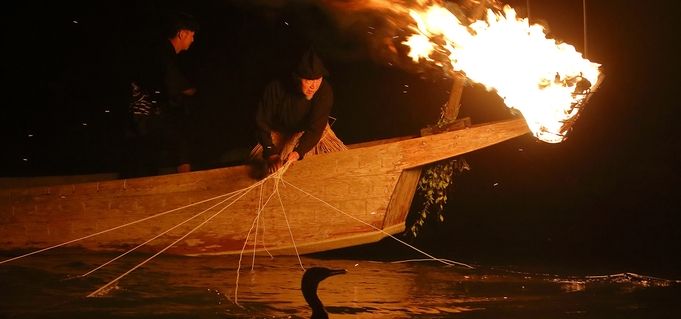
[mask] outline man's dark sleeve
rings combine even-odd
[[[271,83],[266,89],[264,94],[258,105],[255,118],[256,126],[256,137],[258,141],[263,148],[262,156],[266,159],[273,154],[277,154],[279,150],[275,148],[271,136],[271,127],[272,119],[274,115],[274,111],[277,106],[280,92],[276,83]]]
[[[168,91],[169,103],[171,108],[178,107],[176,106],[181,105],[190,97],[181,93],[185,91],[194,88],[181,72],[174,61],[170,61],[166,68],[165,84]]]
[[[172,57],[167,60],[165,75],[165,83],[168,90],[168,94],[171,98],[189,89],[194,88],[191,84],[182,73],[179,69],[177,64],[176,57]]]
[[[300,159],[302,160],[305,154],[315,147],[320,140],[328,122],[331,109],[333,105],[333,93],[330,84],[326,83],[320,89],[317,96],[313,100],[313,105],[310,120],[310,125],[305,130],[302,136],[300,137],[298,145],[294,150],[300,155]]]

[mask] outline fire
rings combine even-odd
[[[402,43],[410,48],[409,56],[416,62],[425,60],[463,73],[468,79],[486,86],[488,90],[496,92],[508,107],[521,112],[534,135],[540,140],[551,143],[558,143],[564,139],[566,132],[575,121],[591,90],[596,88],[601,78],[598,64],[585,59],[573,46],[547,38],[543,28],[538,25],[530,25],[527,19],[518,18],[514,9],[504,5],[503,14],[487,10],[487,19],[464,25],[447,9],[437,4],[420,10],[410,9],[409,14],[415,23],[412,29],[417,32]],[[437,60],[438,54],[447,58]]]

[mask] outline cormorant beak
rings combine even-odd
[[[347,274],[347,270],[345,269],[342,269],[338,270],[330,270],[329,277],[332,276],[343,274]]]

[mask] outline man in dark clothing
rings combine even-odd
[[[194,40],[194,35],[199,26],[192,16],[185,14],[180,14],[169,22],[166,32],[166,38],[156,45],[143,57],[132,85],[133,89],[133,100],[130,104],[130,110],[132,114],[136,133],[141,139],[143,143],[141,149],[135,151],[142,154],[135,154],[143,159],[139,165],[148,166],[149,171],[141,175],[152,175],[158,173],[160,153],[165,150],[173,157],[177,167],[177,172],[190,172],[189,142],[185,130],[185,122],[183,118],[189,99],[195,94],[196,90],[183,75],[179,70],[177,63],[177,55],[190,47]]]
[[[333,92],[330,84],[322,78],[329,75],[322,62],[311,48],[304,55],[300,64],[290,79],[280,80],[275,80],[268,85],[257,109],[256,116],[256,136],[262,148],[262,156],[267,162],[268,172],[272,173],[281,168],[284,162],[295,162],[303,159],[304,155],[314,148],[320,140],[326,128],[333,102]],[[293,142],[293,150],[286,149],[283,144],[272,140],[273,132],[288,134],[302,132],[297,142]]]

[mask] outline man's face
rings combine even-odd
[[[193,31],[185,30],[181,30],[178,34],[179,43],[180,43],[179,49],[181,49],[178,51],[188,50],[194,40],[194,36],[195,32]]]
[[[302,85],[302,92],[309,98],[311,98],[316,92],[319,88],[322,82],[322,77],[321,77],[317,79],[301,79]]]

